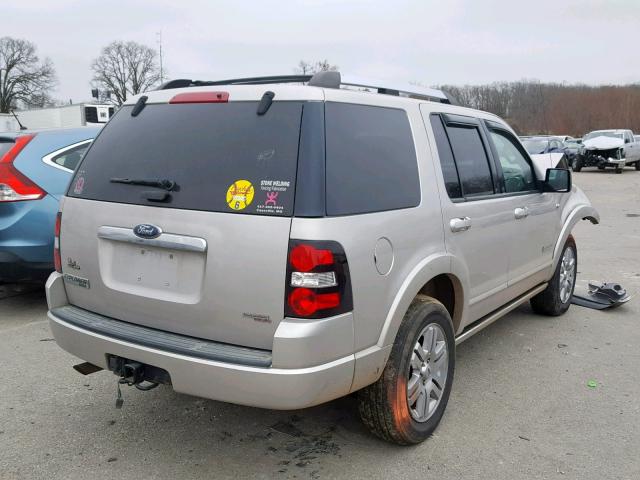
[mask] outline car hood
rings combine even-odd
[[[600,150],[605,150],[622,147],[625,145],[623,139],[619,139],[605,136],[599,136],[584,141],[583,144],[586,149],[591,150],[597,149]]]
[[[544,154],[536,154],[530,155],[531,159],[532,159],[537,178],[544,179],[546,174],[546,170],[550,168],[556,168],[558,164],[564,155],[563,153],[548,153]]]

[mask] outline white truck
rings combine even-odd
[[[71,128],[89,125],[101,125],[106,123],[114,113],[115,109],[114,105],[105,105],[81,103],[76,104],[29,110],[16,110],[14,113],[0,114],[0,132],[7,132],[20,131],[21,125],[30,130],[37,129],[64,128]]]
[[[602,130],[592,131],[583,137],[583,146],[581,150],[574,160],[572,167],[574,171],[578,172],[584,167],[588,167],[595,166],[599,169],[603,170],[607,167],[614,167],[616,173],[621,173],[626,165],[634,165],[636,170],[640,170],[640,144],[631,130],[616,129],[614,130]]]

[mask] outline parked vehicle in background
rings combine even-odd
[[[573,154],[571,149],[567,146],[557,136],[521,136],[521,140],[528,153],[533,156],[548,156],[553,163],[550,167],[568,168],[572,163]]]
[[[15,111],[15,114],[0,114],[0,132],[20,132],[20,123],[30,130],[72,128],[105,124],[115,112],[114,105],[86,104],[82,103],[69,105]]]
[[[521,136],[520,138],[524,146],[529,154],[559,153],[565,153],[565,145],[560,139],[554,136]]]
[[[47,282],[50,325],[60,347],[88,362],[76,367],[86,373],[104,369],[114,372],[120,382],[146,389],[167,383],[179,392],[234,403],[274,409],[301,409],[357,392],[361,419],[373,433],[390,442],[408,445],[426,440],[442,418],[453,383],[456,345],[528,300],[536,313],[561,316],[569,307],[576,277],[577,248],[570,231],[581,218],[597,223],[599,215],[565,169],[537,170],[512,129],[496,115],[448,104],[448,97],[440,91],[409,85],[391,85],[341,77],[338,71],[313,75],[206,82],[179,80],[127,101],[105,128],[82,161],[60,206],[56,255],[58,267]],[[340,88],[346,85],[370,89],[366,92]]]
[[[574,171],[579,172],[582,168],[595,166],[599,169],[603,170],[607,167],[614,167],[616,173],[621,173],[626,165],[634,165],[636,170],[640,170],[640,143],[637,142],[631,130],[615,129],[617,130],[600,130],[591,132],[583,137],[583,147],[580,151],[579,155],[575,158],[572,165]]]
[[[66,190],[70,179],[83,154],[100,129],[99,127],[86,127],[82,128],[0,134],[0,281],[43,281],[54,269],[53,253],[55,216],[58,210],[59,200]]]
[[[567,135],[554,135],[554,137],[564,143],[574,141],[575,139],[574,137]]]
[[[565,152],[568,162],[568,166],[572,166],[577,156],[580,152],[582,148],[581,138],[579,142],[576,138],[571,140],[564,141]]]

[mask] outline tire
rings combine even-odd
[[[580,172],[583,167],[583,163],[581,159],[578,157],[576,158],[575,158],[573,162],[572,167],[573,172]]]
[[[549,316],[558,316],[563,314],[568,310],[575,287],[578,261],[576,244],[574,239],[570,234],[562,250],[561,256],[553,276],[545,290],[530,299],[530,303],[532,308],[536,313]],[[567,286],[562,290],[562,280],[568,278],[562,273],[563,268],[568,267],[565,263],[565,256],[571,256],[565,252],[572,250],[573,262],[571,266],[571,284],[569,288],[569,296],[566,295]]]
[[[640,161],[637,161],[634,166],[635,166],[635,170],[638,171],[640,171]]]
[[[395,340],[386,366],[379,380],[358,392],[358,404],[360,416],[363,422],[373,434],[386,441],[401,445],[417,444],[427,439],[437,427],[444,413],[452,387],[455,361],[455,339],[451,319],[448,312],[441,303],[430,297],[419,295],[413,302],[404,316]],[[438,336],[437,348],[428,348],[428,353],[415,347],[432,342],[432,333]],[[413,383],[417,387],[413,390],[417,393],[413,404],[409,405],[409,387]],[[431,359],[431,351],[440,352],[439,359]],[[438,392],[437,384],[441,384],[439,400],[435,403]],[[426,355],[426,361],[419,360]],[[443,373],[445,366],[448,370]],[[447,349],[442,351],[443,345]]]

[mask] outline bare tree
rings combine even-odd
[[[304,60],[300,60],[297,66],[294,71],[302,75],[311,75],[318,72],[323,71],[336,71],[339,67],[336,65],[331,65],[327,59],[318,61],[310,62]]]
[[[124,103],[129,95],[134,95],[146,91],[160,81],[160,74],[157,55],[156,51],[144,45],[134,42],[123,42],[115,41],[103,48],[100,56],[93,61],[91,68],[93,72],[93,86],[103,90],[112,92],[113,98],[118,104]]]
[[[47,57],[41,62],[36,53],[36,46],[27,40],[17,39],[3,36],[0,40],[0,113],[8,113],[11,109],[21,106],[44,106],[51,103],[50,91],[56,84],[55,70],[51,61]]]
[[[604,86],[569,85],[565,84],[544,83],[534,80],[523,80],[515,82],[481,85],[443,86],[442,88],[452,94],[462,105],[492,112],[506,119],[521,134],[540,134],[547,133],[581,135],[593,130],[611,128],[627,128],[640,133],[640,85]]]

